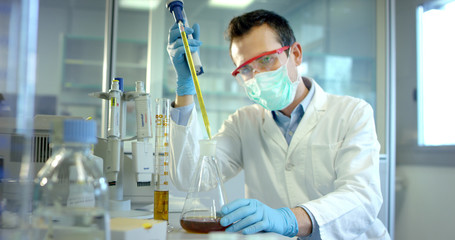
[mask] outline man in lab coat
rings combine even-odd
[[[385,226],[377,217],[383,201],[380,188],[379,169],[379,144],[376,136],[373,110],[365,101],[347,96],[338,96],[326,93],[314,80],[299,76],[297,67],[302,62],[302,47],[295,39],[292,29],[284,18],[270,11],[257,10],[232,19],[227,30],[227,36],[230,41],[230,54],[236,68],[232,73],[255,104],[241,108],[228,118],[213,139],[217,141],[216,154],[223,180],[229,180],[243,169],[245,173],[246,199],[238,199],[223,206],[221,224],[225,226],[232,224],[226,231],[241,231],[244,235],[266,230],[287,236],[314,239],[390,239]],[[196,166],[198,155],[198,141],[202,136],[193,101],[195,91],[185,58],[180,35],[175,25],[170,29],[168,51],[177,74],[177,95],[171,111],[171,151],[170,174],[175,185],[181,189],[188,189],[190,177]],[[200,45],[198,24],[186,29],[187,34],[193,34],[194,39],[190,41],[191,51],[196,51]]]

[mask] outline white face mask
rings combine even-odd
[[[277,110],[281,110],[285,108],[291,104],[294,99],[299,81],[291,82],[288,73],[287,68],[287,64],[284,65],[277,69],[277,70],[266,72],[256,74],[255,77],[245,82],[245,89],[247,94],[249,98],[266,109],[272,111]]]

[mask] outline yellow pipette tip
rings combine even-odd
[[[204,122],[205,127],[207,132],[208,138],[211,139],[211,133],[210,126],[204,102],[200,88],[197,76],[193,61],[186,34],[184,30],[183,23],[179,21],[179,27],[181,34],[185,50],[185,53],[188,63],[195,87],[199,104],[200,106],[201,112]]]

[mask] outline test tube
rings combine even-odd
[[[169,168],[168,170],[169,158],[169,134],[170,130],[169,123],[169,117],[170,99],[158,98],[156,101],[155,126],[155,174],[156,178],[155,181],[154,204],[154,218],[158,220],[168,220],[168,213],[169,193],[168,178]]]

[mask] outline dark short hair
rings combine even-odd
[[[230,41],[230,47],[231,47],[233,39],[240,37],[248,33],[253,27],[260,26],[266,24],[274,30],[278,36],[278,40],[282,46],[289,46],[293,44],[296,40],[293,31],[289,25],[287,20],[281,16],[271,11],[265,10],[256,10],[236,17],[231,20],[225,33],[225,36],[228,41]]]

